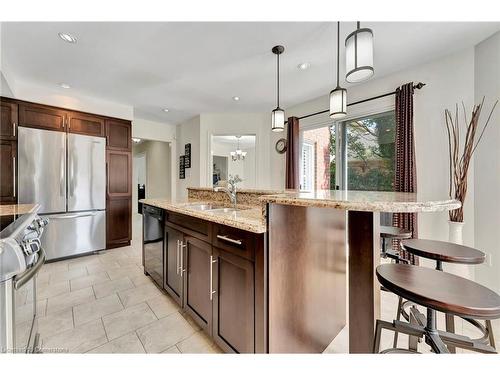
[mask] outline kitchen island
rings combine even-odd
[[[267,204],[267,290],[268,352],[273,353],[301,352],[306,353],[322,352],[340,331],[345,323],[349,321],[349,353],[371,353],[375,320],[379,317],[380,309],[379,301],[380,289],[375,276],[375,269],[380,259],[380,212],[434,212],[452,210],[460,207],[460,201],[420,196],[412,193],[347,191],[318,191],[311,193],[289,192],[261,197],[262,202]],[[346,293],[348,293],[348,320],[346,316]]]

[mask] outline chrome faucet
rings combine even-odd
[[[235,210],[237,207],[237,183],[244,181],[237,175],[233,176],[230,175],[227,183],[229,187],[215,187],[214,190],[216,192],[220,192],[218,191],[224,192],[229,196],[231,203],[234,207]]]

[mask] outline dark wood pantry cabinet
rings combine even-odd
[[[107,244],[107,248],[112,248],[130,245],[131,238],[132,202],[132,165],[131,142],[131,122],[112,119],[105,120],[106,150],[107,206],[107,236],[106,240]]]
[[[262,353],[266,351],[264,319],[265,321],[264,294],[264,235],[248,232],[243,230],[172,212],[167,210],[165,214],[164,267],[164,289],[203,329],[224,351],[232,353]]]

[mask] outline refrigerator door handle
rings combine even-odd
[[[58,216],[50,216],[51,220],[65,219],[69,219],[85,217],[92,217],[97,215],[97,212],[88,212],[86,213],[70,215],[65,214]]]
[[[65,195],[65,158],[61,158],[60,163],[60,177],[59,190],[60,196],[64,197]],[[64,148],[65,143],[63,139],[62,147],[61,150],[62,150],[61,154],[65,154],[65,146]]]

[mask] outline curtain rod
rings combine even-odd
[[[396,90],[392,92],[391,92],[365,99],[355,102],[347,104],[347,106],[350,106],[359,104],[378,99],[392,95],[396,95]],[[299,120],[329,112],[329,108],[321,111],[309,114],[299,117],[298,118]],[[415,89],[421,89],[427,84],[420,82],[412,86]],[[288,122],[287,120],[286,123]]]

